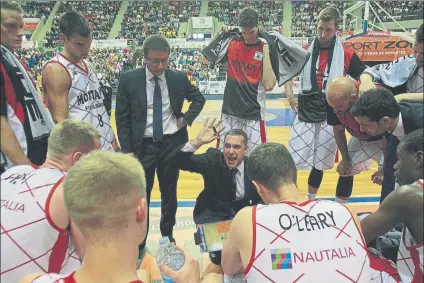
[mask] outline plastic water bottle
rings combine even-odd
[[[159,241],[159,248],[156,259],[158,266],[162,264],[167,265],[171,270],[178,271],[184,264],[185,260],[183,252],[177,248],[175,244],[170,241],[168,237],[162,237]],[[164,283],[175,283],[172,279],[168,277],[161,272],[162,278]]]

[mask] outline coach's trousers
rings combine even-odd
[[[177,183],[179,175],[179,169],[168,162],[169,155],[178,147],[187,142],[188,138],[186,129],[182,129],[171,135],[165,135],[163,141],[159,142],[154,142],[152,138],[147,138],[143,139],[143,143],[141,151],[137,156],[144,168],[146,180],[146,190],[147,200],[150,208],[150,198],[156,171],[157,173],[161,195],[161,212],[160,229],[162,236],[172,236],[173,232],[173,228],[176,222],[177,200]],[[149,216],[147,224],[148,229],[145,238],[139,248],[144,248],[149,230]]]

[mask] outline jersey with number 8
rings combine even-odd
[[[71,81],[71,86],[68,93],[69,111],[69,118],[83,120],[88,122],[95,126],[102,136],[101,143],[103,149],[113,151],[113,142],[114,136],[106,109],[103,102],[104,97],[100,87],[100,83],[90,64],[85,60],[81,60],[85,68],[81,67],[67,58],[63,54],[59,53],[46,64],[53,62],[62,65],[66,70]]]

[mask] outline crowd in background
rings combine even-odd
[[[348,8],[354,4],[352,1],[345,2],[339,1],[326,2],[316,1],[292,1],[292,16],[291,37],[315,37],[317,30],[318,15],[320,11],[327,6],[331,4],[335,4],[338,8],[340,12]],[[347,22],[350,22],[350,17],[348,17]],[[342,23],[340,23],[340,29],[342,29]],[[350,27],[347,27],[346,30],[349,30]]]
[[[217,18],[226,25],[234,26],[238,24],[237,23],[238,13],[245,7],[251,7],[258,11],[259,17],[259,21],[262,27],[266,28],[270,28],[278,26],[282,26],[281,25],[283,18],[283,7],[284,3],[279,1],[209,1],[208,6],[208,16],[212,16]]]
[[[56,2],[57,1],[27,1],[21,3],[21,6],[24,11],[24,18],[47,18],[50,14]]]
[[[151,34],[161,34],[169,38],[176,38],[178,35],[179,24],[183,22],[187,22],[190,17],[199,15],[200,9],[201,1],[141,1],[139,2],[131,2],[130,6],[126,11],[124,15],[124,19],[121,26],[121,30],[116,38],[121,39],[131,39],[141,45],[144,39]]]
[[[63,1],[60,6],[53,20],[50,31],[46,33],[45,41],[46,47],[55,47],[59,39],[60,34],[58,20],[59,22],[59,17],[64,11],[74,10],[80,13],[86,17],[90,23],[92,30],[92,35],[94,39],[107,39],[122,2],[114,1]]]
[[[128,3],[119,34],[116,38],[133,40],[133,44],[142,45],[145,38],[153,34],[161,34],[169,38],[175,38],[179,36],[179,24],[187,21],[192,16],[198,16],[200,12],[201,1],[137,1]],[[93,33],[93,39],[107,39],[122,2],[118,1],[62,1],[56,14],[49,31],[43,41],[45,47],[56,47],[60,35],[58,21],[61,13],[70,10],[75,10],[81,13],[89,20]],[[248,6],[252,7],[258,11],[261,25],[266,28],[275,28],[281,26],[283,19],[283,2],[275,1],[208,1],[208,16],[215,17],[226,25],[237,25],[237,17],[241,9]],[[122,72],[144,65],[142,56],[135,56],[133,50],[125,49],[100,49],[91,51],[90,60],[99,74],[112,85],[117,83]],[[353,5],[354,1],[292,1],[292,37],[312,37],[316,35],[317,17],[320,10],[331,4],[336,4],[341,12]],[[200,60],[200,51],[196,49],[189,49],[173,48],[170,57],[170,67],[185,71],[194,85],[204,80],[216,80],[219,75],[219,67],[216,66],[212,69]],[[19,55],[30,70],[35,79],[39,80],[42,66],[48,58],[35,49],[20,50]],[[45,20],[50,14],[56,2],[52,1],[29,1],[21,3],[25,13],[25,17],[38,17]],[[396,15],[402,13],[423,9],[423,1],[379,1],[372,5],[379,3],[389,14]],[[349,25],[351,17],[347,16],[347,30],[354,27]],[[380,8],[375,11],[382,12]],[[341,22],[339,28],[343,28]]]

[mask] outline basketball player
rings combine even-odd
[[[409,133],[398,146],[397,151],[398,160],[395,166],[395,172],[396,180],[401,186],[397,189],[389,194],[381,204],[376,212],[368,216],[361,221],[361,225],[366,241],[369,242],[382,235],[401,222],[405,225],[399,247],[397,263],[397,269],[403,282],[423,282],[423,266],[424,262],[423,247],[423,237],[424,233],[423,222],[424,201],[423,197],[424,191],[423,174],[424,164],[424,133],[422,128]]]
[[[329,85],[327,91],[327,101],[334,111],[328,111],[327,116],[327,121],[328,125],[333,126],[334,135],[337,145],[342,157],[342,159],[338,165],[337,170],[339,174],[339,179],[337,185],[335,201],[343,203],[347,202],[352,192],[354,175],[370,168],[373,160],[379,163],[383,155],[383,135],[373,136],[364,132],[360,131],[360,125],[349,112],[352,107],[358,98],[358,89],[355,82],[351,79],[346,77],[336,77]],[[346,129],[351,136],[348,144],[345,131]]]
[[[43,164],[46,158],[47,148],[47,141],[49,134],[54,127],[54,123],[51,116],[38,93],[34,82],[25,65],[14,54],[22,45],[24,34],[24,12],[19,4],[13,1],[0,1],[1,11],[0,23],[1,31],[0,88],[0,97],[1,101],[0,116],[1,123],[0,132],[1,139],[0,166],[0,174],[6,170],[16,165]]]
[[[334,111],[326,102],[327,84],[335,77],[349,75],[357,80],[366,67],[352,49],[344,46],[336,34],[341,18],[340,13],[336,7],[332,5],[322,10],[318,16],[317,36],[308,49],[312,54],[301,74],[301,92],[298,98],[298,111],[293,123],[288,148],[298,169],[311,170],[308,181],[308,199],[314,200],[323,178],[323,170],[327,170],[333,167],[335,160],[337,148],[332,127],[327,124],[327,114]]]
[[[55,122],[59,122],[69,118],[87,121],[96,127],[102,135],[101,144],[103,149],[108,150],[119,150],[110,123],[108,114],[103,102],[104,98],[99,81],[91,65],[86,59],[90,50],[92,40],[90,26],[88,20],[75,11],[67,11],[59,18],[59,26],[62,39],[64,43],[63,51],[54,56],[45,66],[42,74],[43,88],[49,108]]]
[[[80,239],[70,220],[64,204],[62,182],[66,173],[84,154],[100,148],[100,141],[101,135],[95,127],[84,121],[69,119],[57,124],[52,131],[48,141],[47,159],[44,164],[39,167],[34,165],[22,165],[13,167],[1,175],[1,282],[16,282],[25,275],[32,272],[43,272],[47,271],[68,273],[76,270],[80,265],[79,257],[84,253]],[[72,235],[74,245],[70,244],[70,231]],[[73,245],[78,249],[76,254]]]
[[[83,263],[76,272],[59,274],[53,273],[41,275],[31,274],[22,279],[20,283],[49,283],[64,282],[68,283],[89,282],[115,283],[119,282],[140,283],[149,281],[138,277],[136,268],[138,252],[138,246],[147,233],[147,216],[146,187],[144,171],[139,161],[133,157],[127,154],[104,151],[98,151],[89,154],[70,169],[63,186],[63,198],[70,218],[74,220],[86,241],[86,251]]]
[[[241,129],[247,134],[249,151],[259,144],[266,142],[265,115],[265,96],[266,90],[272,89],[276,82],[269,57],[269,46],[264,42],[259,39],[258,14],[253,8],[245,8],[240,12],[239,19],[239,24],[243,36],[243,40],[233,40],[230,44],[227,51],[227,79],[224,94],[221,119],[224,129],[220,134],[221,137],[225,137],[226,133],[233,129]],[[224,139],[218,139],[219,149],[223,150],[224,146]],[[269,78],[273,78],[273,80],[266,82]]]
[[[257,147],[251,154],[248,163],[247,172],[253,181],[259,194],[266,205],[261,205],[245,208],[238,213],[232,222],[230,231],[222,252],[222,266],[225,274],[234,275],[244,271],[248,283],[255,282],[281,282],[281,277],[287,282],[296,282],[301,278],[300,282],[370,282],[369,261],[365,244],[355,212],[341,204],[329,201],[317,201],[305,200],[297,188],[297,172],[295,164],[289,152],[283,145],[274,143],[267,143]]]

